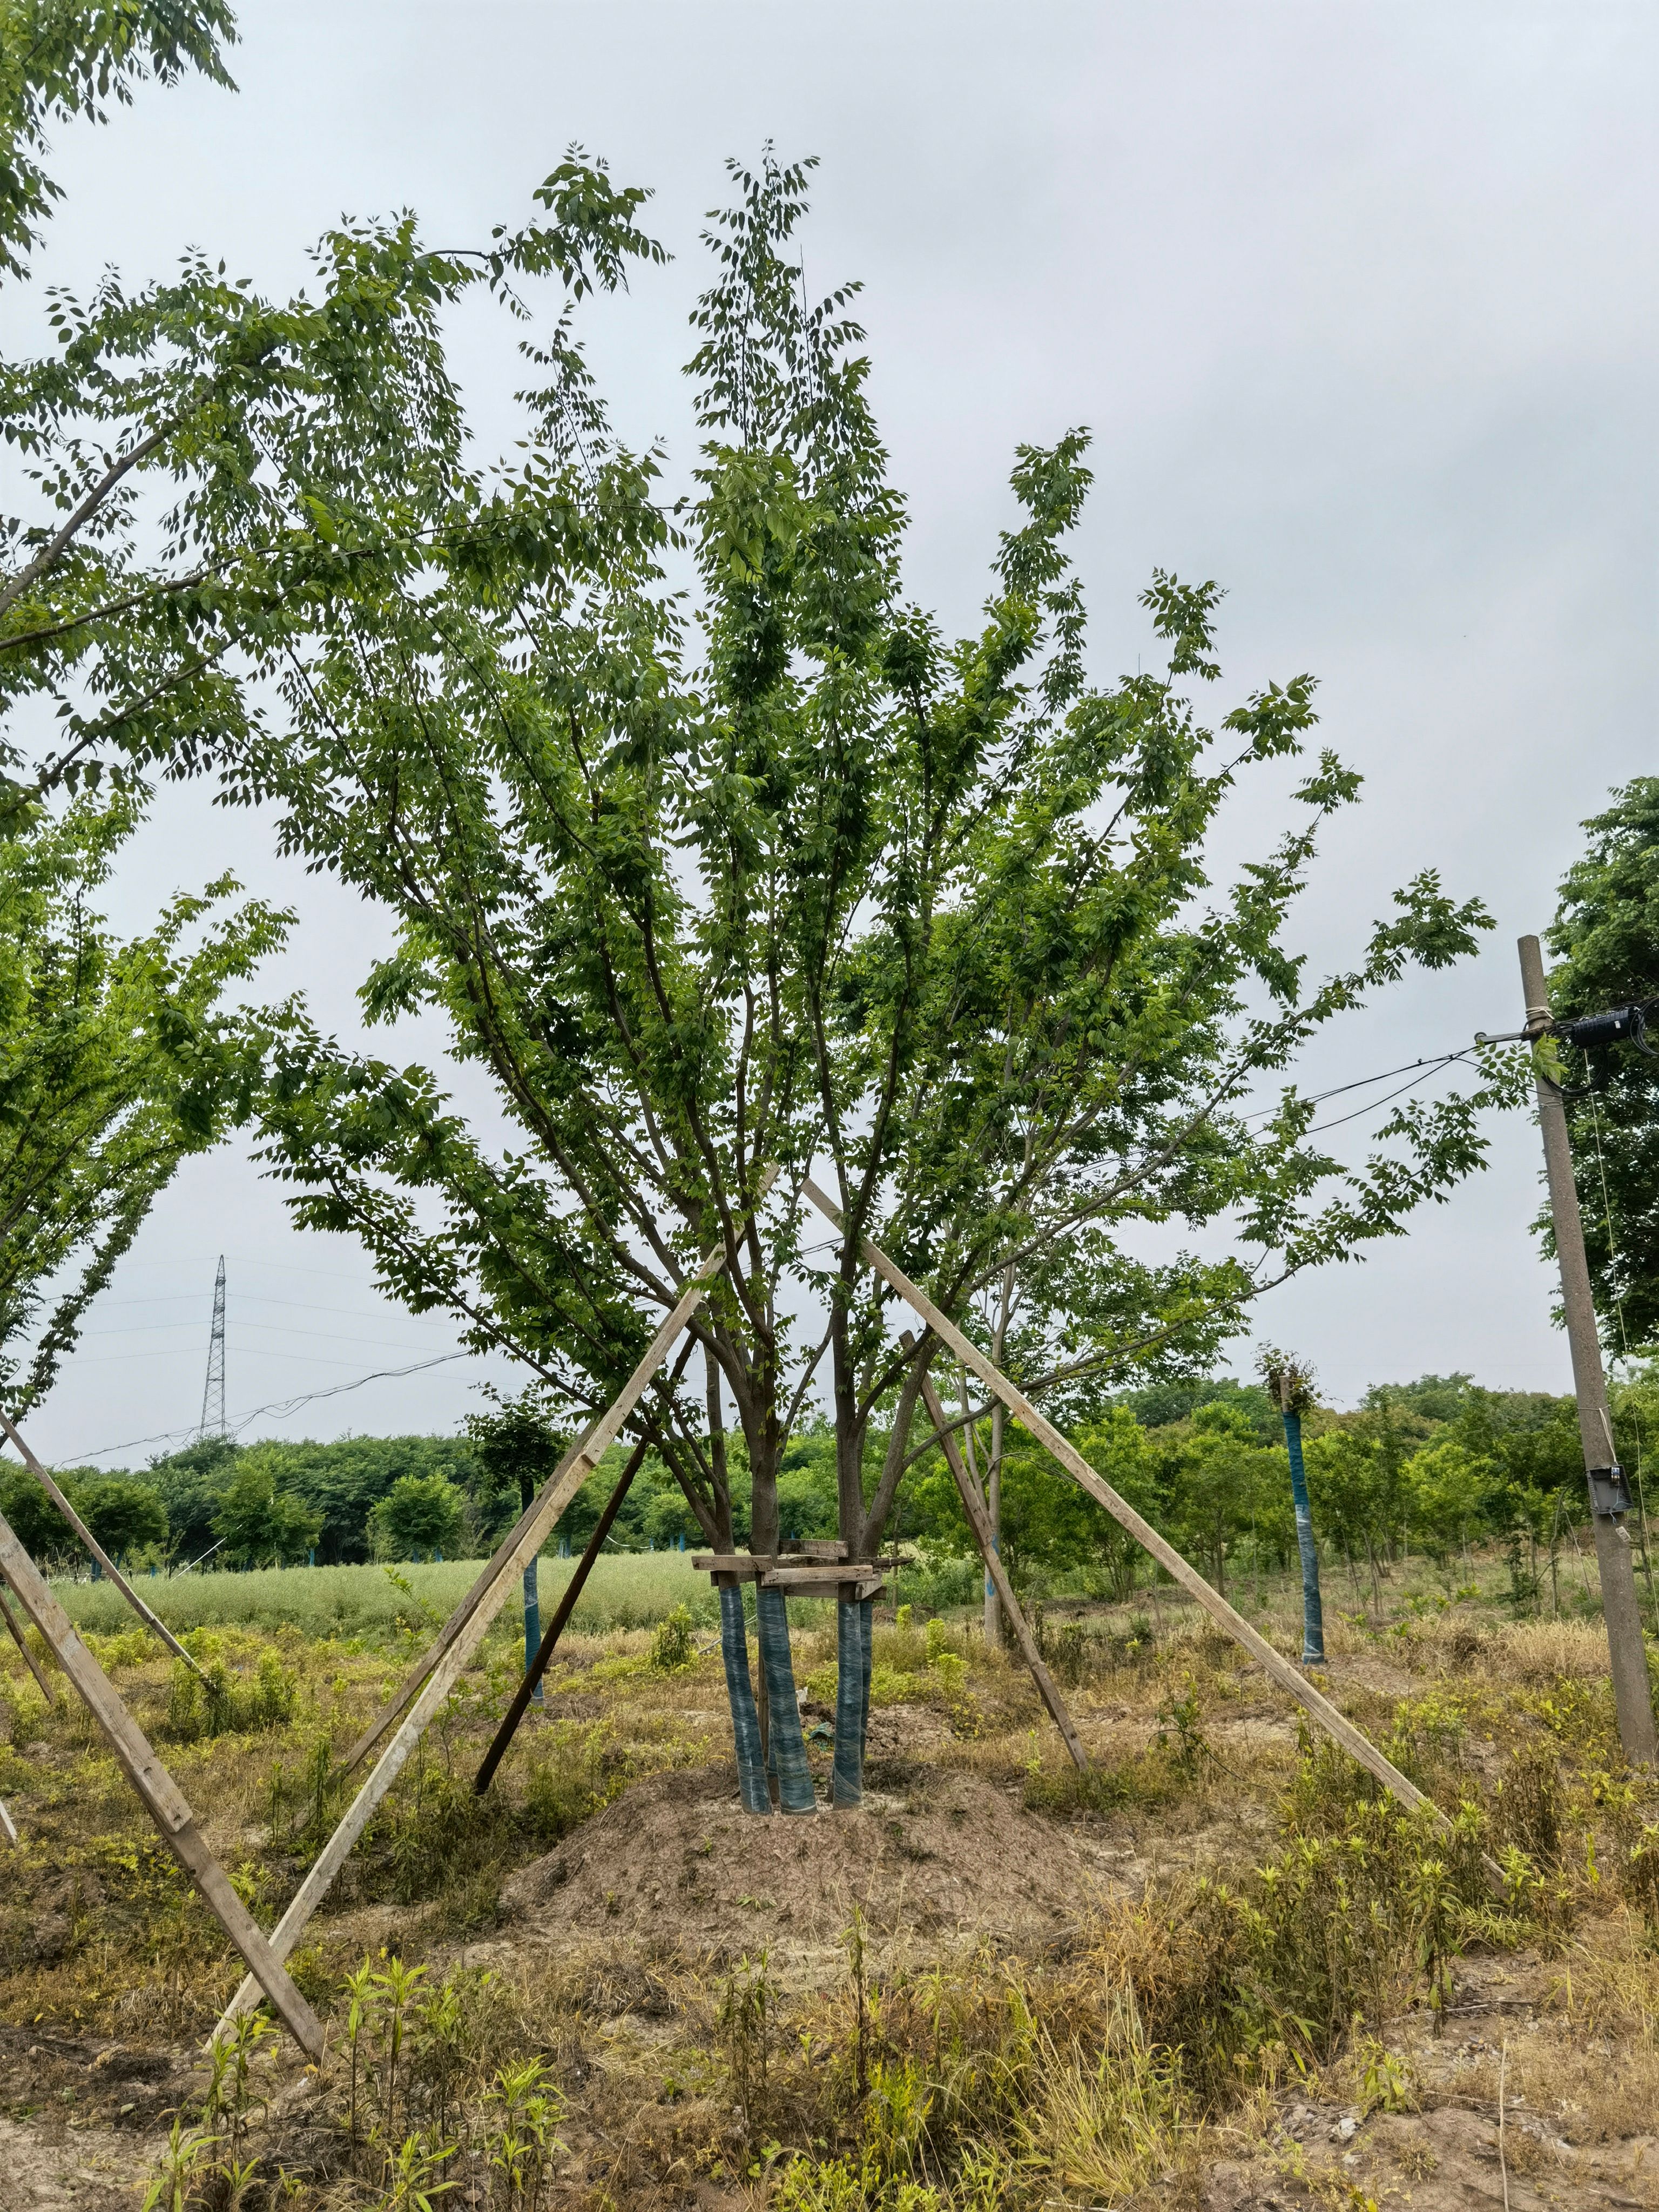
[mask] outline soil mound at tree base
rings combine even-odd
[[[903,1771],[898,1787],[867,1790],[861,1809],[766,1818],[743,1814],[733,1765],[662,1773],[638,1784],[549,1854],[516,1874],[503,1890],[509,1947],[605,1936],[671,1942],[684,1953],[732,1956],[765,1948],[802,1970],[818,1954],[832,1955],[857,1906],[872,1938],[881,1943],[915,1937],[933,1950],[983,1937],[1021,1950],[1050,1942],[1082,1914],[1123,1889],[1131,1852],[1025,1812],[1017,1798],[969,1774],[923,1765]]]

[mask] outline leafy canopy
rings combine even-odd
[[[416,1308],[443,1305],[532,1369],[562,1423],[610,1398],[699,1251],[719,1245],[726,1267],[690,1338],[707,1364],[702,1393],[664,1381],[640,1418],[712,1539],[731,1537],[726,1407],[741,1425],[757,1548],[775,1540],[781,1454],[827,1354],[842,1534],[872,1543],[902,1471],[919,1369],[938,1347],[896,1345],[857,1248],[872,1233],[955,1315],[997,1338],[1025,1380],[1085,1406],[1103,1384],[1191,1370],[1272,1285],[1389,1235],[1480,1163],[1480,1116],[1508,1079],[1395,1112],[1358,1168],[1328,1153],[1286,1071],[1307,1041],[1415,965],[1435,969],[1468,953],[1489,918],[1419,872],[1346,964],[1315,974],[1291,930],[1324,822],[1357,798],[1359,780],[1328,751],[1307,763],[1277,842],[1217,886],[1205,855],[1243,786],[1303,751],[1315,721],[1311,678],[1272,685],[1207,723],[1195,696],[1215,680],[1215,588],[1156,574],[1144,601],[1169,656],[1163,672],[1092,684],[1081,586],[1067,550],[1091,484],[1085,432],[1019,451],[981,626],[952,641],[902,593],[903,507],[875,426],[848,289],[807,306],[791,242],[805,211],[805,173],[767,158],[708,233],[715,275],[695,315],[696,466],[672,497],[665,450],[631,448],[613,427],[563,314],[536,362],[520,458],[493,474],[463,469],[447,444],[428,451],[451,523],[418,574],[381,563],[344,570],[289,660],[284,728],[234,730],[218,755],[230,791],[279,805],[284,842],[386,909],[399,940],[362,990],[370,1020],[434,1009],[506,1121],[501,1143],[454,1107],[429,1070],[392,1066],[325,1038],[295,1002],[277,1018],[269,1147],[303,1221],[362,1237],[389,1287]],[[799,1227],[799,1189],[817,1163],[843,1211],[839,1237]],[[1144,1259],[1149,1225],[1186,1236],[1225,1224],[1231,1249]],[[866,1436],[882,1409],[891,1443],[878,1477],[866,1480]],[[599,284],[647,255],[630,220]],[[776,1166],[781,1202],[757,1221],[762,1175]]]
[[[1566,1053],[1571,1084],[1567,1105],[1577,1188],[1595,1297],[1607,1350],[1618,1357],[1659,1341],[1659,1060],[1632,1043],[1585,1055]],[[1559,958],[1549,976],[1550,1007],[1559,1020],[1659,997],[1659,778],[1645,776],[1613,793],[1612,805],[1587,823],[1589,846],[1565,878],[1548,943]]]

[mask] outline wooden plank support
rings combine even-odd
[[[1063,1435],[1006,1378],[984,1353],[869,1239],[860,1239],[861,1257],[985,1384],[1067,1473],[1131,1534],[1332,1738],[1409,1810],[1427,1812],[1443,1833],[1451,1833],[1451,1821],[1380,1750],[1238,1613],[1160,1534],[1101,1478]],[[803,1183],[803,1194],[838,1227],[841,1211],[809,1178]],[[1489,1857],[1485,1860],[1488,1878],[1502,1888],[1502,1872]]]
[[[263,1992],[309,2057],[321,2057],[324,2040],[320,2025],[196,1828],[194,1814],[4,1518],[0,1516],[0,1570],[94,1717],[111,1750],[165,1839],[250,1969],[254,1998]]]
[[[549,1480],[428,1655],[435,1661],[422,1684],[418,1668],[365,1741],[374,1742],[403,1705],[412,1683],[417,1689],[398,1728],[270,1936],[270,1949],[279,1960],[289,1956],[343,1864],[429,1723],[477,1652],[499,1610],[578,1491],[614,1442],[726,1261],[723,1247],[707,1255],[669,1316],[659,1327],[623,1389]],[[258,1998],[252,1977],[240,1985],[209,2039],[215,2042]],[[758,1198],[763,1198],[775,1176],[772,1170],[763,1182]]]
[[[15,1847],[20,1847],[20,1837],[14,1821],[3,1802],[0,1800],[0,1831],[3,1831],[8,1841]]]
[[[556,1646],[649,1447],[642,1441],[631,1454],[562,1595],[532,1660],[475,1777],[475,1794],[482,1795],[489,1787],[552,1656]]]
[[[56,1706],[56,1697],[47,1677],[33,1654],[5,1597],[3,1577],[0,1577],[0,1613],[49,1706]]]
[[[1078,1771],[1089,1771],[1090,1764],[1069,1712],[1041,1655],[1033,1635],[1015,1598],[992,1530],[988,1509],[963,1462],[956,1437],[931,1378],[924,1374],[921,1387],[923,1398],[988,1572],[1033,1680]]]
[[[806,1595],[823,1589],[830,1592],[844,1588],[849,1590],[870,1580],[880,1581],[880,1571],[870,1561],[839,1565],[786,1564],[766,1567],[757,1578],[763,1588],[781,1589],[791,1595]]]
[[[161,1640],[208,1688],[212,1688],[204,1672],[166,1626],[138,1595],[94,1538],[52,1476],[33,1455],[9,1417],[0,1410],[0,1426],[56,1507],[125,1601]]]
[[[805,1569],[776,1575],[768,1574],[761,1578],[761,1587],[780,1589],[786,1596],[859,1601],[879,1595],[886,1587],[879,1572],[867,1572],[861,1576],[825,1575],[823,1570]]]

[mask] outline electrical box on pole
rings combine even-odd
[[[1539,1115],[1592,1516],[1620,1741],[1627,1761],[1653,1765],[1659,1757],[1631,1543],[1626,1523],[1633,1504],[1614,1447],[1576,1187],[1562,1086],[1547,1069],[1536,1048],[1552,1030],[1540,940],[1530,935],[1519,940],[1525,1010],[1525,1036],[1534,1041],[1534,1066]]]

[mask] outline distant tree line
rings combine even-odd
[[[106,1550],[124,1561],[181,1565],[205,1555],[223,1567],[485,1556],[518,1516],[526,1488],[540,1487],[565,1441],[512,1410],[477,1419],[460,1437],[348,1437],[331,1443],[204,1439],[134,1474],[60,1469],[58,1479]],[[1573,1400],[1542,1393],[1491,1391],[1455,1373],[1372,1389],[1356,1413],[1313,1412],[1304,1423],[1307,1474],[1318,1533],[1329,1557],[1363,1589],[1413,1554],[1446,1564],[1497,1543],[1507,1553],[1516,1605],[1537,1600],[1560,1552],[1586,1539],[1583,1471]],[[1279,1414],[1261,1386],[1222,1378],[1157,1383],[1073,1424],[1075,1441],[1101,1473],[1224,1590],[1252,1575],[1286,1570],[1297,1547]],[[1038,1586],[1080,1571],[1106,1595],[1126,1598],[1150,1573],[1135,1545],[1015,1429],[1005,1438],[1003,1544],[1016,1583]],[[835,1433],[823,1419],[799,1427],[786,1449],[776,1485],[783,1537],[833,1537],[839,1510]],[[621,1552],[701,1544],[702,1533],[671,1470],[649,1456],[637,1475],[608,1540]],[[896,1534],[944,1555],[969,1556],[972,1540],[949,1474],[936,1451],[925,1455],[902,1494]],[[14,1470],[0,1477],[0,1508],[38,1557],[66,1564],[78,1555],[74,1537],[32,1479]],[[1613,1388],[1615,1434],[1625,1464],[1640,1469],[1647,1440],[1659,1431],[1659,1364]],[[620,1446],[578,1494],[559,1524],[558,1540],[579,1550],[590,1535],[622,1467]],[[749,1539],[750,1483],[741,1436],[728,1439],[735,1532]],[[867,1449],[866,1487],[878,1480],[888,1439],[875,1432]],[[989,1437],[969,1431],[967,1450],[981,1460]]]
[[[1358,1593],[1415,1555],[1449,1567],[1479,1547],[1499,1546],[1508,1559],[1511,1597],[1521,1610],[1539,1601],[1563,1552],[1590,1545],[1583,1461],[1574,1400],[1541,1393],[1488,1390],[1456,1374],[1372,1388],[1356,1413],[1316,1412],[1304,1419],[1304,1455],[1316,1529],[1328,1557],[1349,1571]],[[1074,1427],[1074,1441],[1101,1474],[1224,1591],[1250,1574],[1288,1570],[1297,1551],[1288,1466],[1279,1413],[1261,1388],[1220,1381],[1160,1385],[1130,1395]],[[1017,1586],[1085,1569],[1104,1593],[1123,1598],[1151,1574],[1139,1549],[1015,1429],[1005,1442],[1002,1546]],[[972,1540],[949,1473],[936,1452],[925,1462],[903,1507],[902,1533],[967,1555]],[[1647,1443],[1659,1434],[1659,1363],[1613,1386],[1614,1431],[1622,1464],[1640,1472]]]
[[[214,1568],[487,1555],[522,1510],[517,1470],[501,1447],[500,1425],[484,1419],[461,1437],[350,1437],[331,1443],[201,1439],[137,1472],[58,1468],[56,1479],[106,1552],[124,1564],[181,1566],[207,1556]],[[792,1440],[778,1488],[786,1534],[834,1534],[836,1505],[834,1435],[818,1426]],[[678,1484],[654,1457],[641,1468],[611,1532],[611,1545],[626,1552],[702,1540]],[[38,1559],[68,1567],[86,1556],[65,1522],[28,1474],[9,1466],[0,1471],[0,1510]],[[621,1467],[617,1449],[573,1502],[560,1524],[559,1539],[579,1549],[591,1534]],[[749,1483],[739,1449],[732,1470],[735,1519],[742,1541],[748,1536]],[[545,1433],[535,1486],[565,1441]]]

